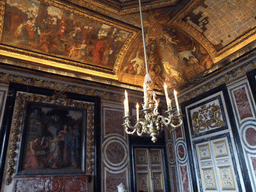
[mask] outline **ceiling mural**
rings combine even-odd
[[[0,54],[1,62],[11,65],[70,77],[138,90],[142,90],[145,74],[144,53],[142,42],[140,19],[138,1],[130,0],[18,0],[0,1]],[[162,90],[164,82],[171,88],[184,89],[188,86],[199,81],[216,70],[226,65],[226,61],[231,61],[239,57],[247,51],[256,48],[256,0],[182,0],[142,0],[143,21],[144,25],[147,57],[149,72],[153,80],[155,89]]]
[[[201,74],[205,71],[213,66],[213,62],[210,56],[203,47],[189,36],[180,30],[174,28],[174,27],[167,25],[164,19],[160,21],[155,19],[153,12],[149,17],[145,27],[146,39],[145,37],[148,66],[149,72],[155,85],[155,89],[159,89],[162,90],[164,82],[167,83],[168,87],[176,88],[190,81]],[[142,37],[138,36],[136,40],[132,44],[125,58],[122,66],[118,75],[119,81],[136,85],[143,86],[144,78],[146,71],[144,61],[144,54],[142,44]]]
[[[117,56],[123,46],[132,33],[123,29],[117,27],[100,20],[75,13],[52,6],[47,5],[35,0],[8,0],[7,2],[2,43],[13,46],[59,57],[84,63],[110,69],[112,70]]]

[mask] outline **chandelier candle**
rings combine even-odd
[[[177,109],[177,114],[180,115],[180,111],[178,102],[177,93],[177,92],[174,88],[174,93],[175,101]]]
[[[138,136],[150,136],[152,141],[155,143],[157,140],[157,136],[164,130],[164,126],[170,129],[170,132],[174,131],[178,127],[179,127],[183,124],[182,115],[180,115],[180,111],[177,97],[177,93],[174,89],[174,93],[177,110],[177,115],[174,114],[174,110],[172,110],[170,98],[168,96],[167,87],[166,83],[164,86],[164,90],[166,98],[167,107],[166,116],[159,114],[158,109],[160,100],[156,98],[156,94],[152,87],[153,83],[148,70],[147,62],[145,41],[144,34],[142,17],[141,4],[140,0],[139,1],[139,6],[141,21],[142,36],[144,52],[146,72],[144,80],[143,88],[144,96],[144,101],[141,118],[139,116],[139,103],[136,104],[136,117],[131,117],[129,114],[128,94],[125,90],[125,97],[124,104],[125,112],[124,121],[123,125],[126,133],[131,135],[135,134]],[[133,121],[130,119],[137,119],[133,126]]]
[[[137,121],[139,121],[139,104],[137,102],[136,107],[136,109]]]
[[[167,108],[169,111],[170,107],[170,103],[171,105],[170,100],[168,96],[167,87],[166,83],[165,82],[164,84],[164,88],[166,100]]]

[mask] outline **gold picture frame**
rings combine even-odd
[[[95,146],[94,137],[94,103],[85,101],[69,99],[61,92],[57,92],[51,96],[47,96],[38,94],[23,92],[17,92],[14,108],[13,116],[10,131],[10,138],[9,140],[5,171],[5,181],[7,185],[11,183],[15,174],[29,175],[32,174],[61,174],[66,173],[71,174],[73,173],[88,174],[90,175],[94,173],[94,150]],[[23,152],[30,146],[29,144],[32,140],[28,138],[30,134],[29,130],[31,130],[28,125],[29,118],[28,114],[33,115],[28,112],[34,107],[40,108],[40,106],[48,108],[48,111],[53,109],[71,111],[73,112],[79,110],[86,114],[81,117],[82,121],[82,129],[80,139],[82,141],[81,148],[80,166],[75,170],[69,168],[64,170],[60,167],[53,167],[52,171],[47,170],[43,171],[43,168],[37,167],[32,166],[32,170],[24,169],[24,156]],[[56,140],[56,134],[51,137],[52,141]],[[49,127],[47,129],[49,132]],[[41,135],[45,136],[44,134]]]

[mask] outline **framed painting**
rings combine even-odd
[[[63,93],[56,93],[52,96],[48,96],[31,93],[17,92],[10,135],[7,166],[6,172],[7,178],[7,183],[11,181],[15,170],[17,175],[74,174],[93,174],[94,168],[94,103],[85,101],[68,99]]]

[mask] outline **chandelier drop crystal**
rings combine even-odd
[[[177,114],[175,116],[175,110],[172,109],[171,101],[168,95],[167,89],[167,85],[164,83],[164,88],[167,106],[166,117],[159,114],[158,109],[160,100],[156,98],[156,94],[153,89],[153,83],[148,70],[147,62],[145,41],[144,32],[142,15],[141,6],[141,1],[139,0],[139,5],[141,24],[144,53],[145,60],[146,74],[144,80],[143,91],[144,89],[144,102],[142,112],[144,113],[140,119],[139,106],[138,102],[136,105],[136,120],[133,126],[133,118],[129,112],[129,105],[128,94],[125,90],[124,111],[124,121],[123,125],[126,133],[132,135],[136,133],[139,137],[145,135],[150,136],[152,141],[155,143],[157,140],[157,136],[164,130],[164,126],[170,127],[170,132],[174,131],[176,128],[181,126],[183,122],[178,103],[177,93],[174,89],[174,96],[177,110]]]

